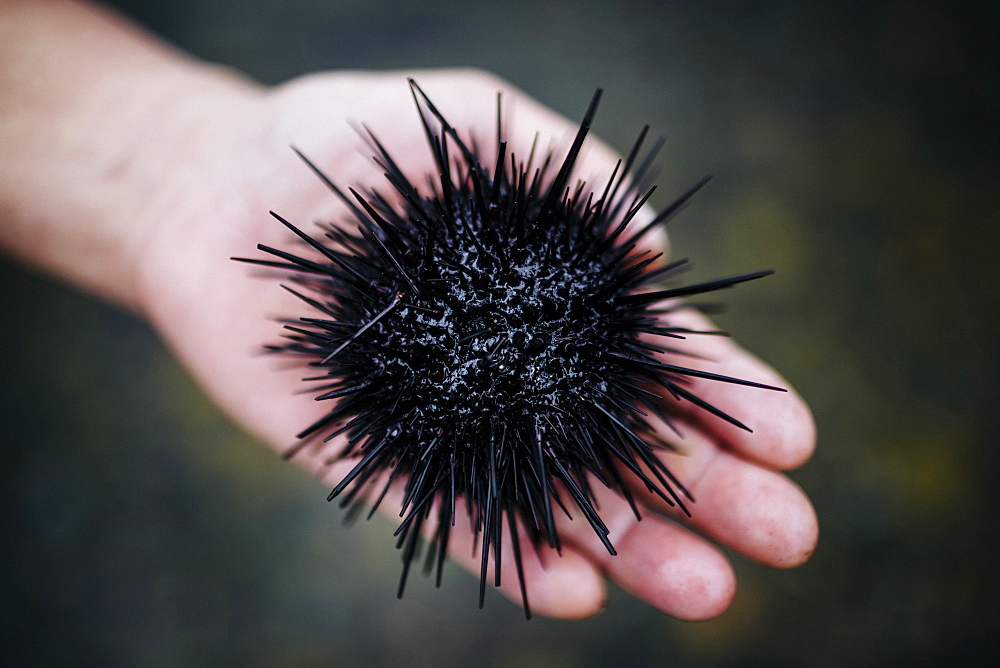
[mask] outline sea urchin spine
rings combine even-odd
[[[316,400],[335,402],[331,410],[300,433],[293,455],[310,439],[343,437],[346,444],[336,457],[356,459],[354,467],[329,494],[344,506],[379,505],[395,480],[405,489],[396,536],[404,559],[398,594],[402,595],[410,565],[419,557],[421,531],[432,524],[424,569],[440,580],[451,529],[464,508],[481,551],[480,607],[492,559],[495,584],[500,585],[502,540],[510,540],[526,613],[530,616],[519,535],[526,537],[536,551],[544,544],[560,549],[556,513],[581,513],[611,554],[616,552],[594,502],[593,483],[616,490],[639,512],[626,480],[633,475],[666,503],[684,509],[689,494],[660,461],[655,449],[666,446],[647,419],[651,413],[670,425],[669,403],[686,400],[743,429],[747,428],[688,389],[690,377],[775,389],[758,383],[700,371],[664,361],[662,353],[679,352],[669,344],[696,333],[669,324],[667,300],[721,289],[772,273],[758,272],[687,286],[642,290],[687,270],[686,259],[668,263],[639,244],[644,235],[676,213],[707,180],[703,179],[644,226],[630,225],[653,191],[646,182],[658,145],[639,160],[646,129],[598,194],[581,182],[571,183],[574,167],[602,94],[596,91],[565,159],[555,167],[550,153],[536,167],[534,151],[520,162],[499,137],[492,169],[482,166],[478,149],[466,145],[416,83],[410,82],[437,171],[425,186],[414,184],[370,131],[367,139],[394,192],[392,199],[373,189],[344,193],[306,157],[299,155],[354,214],[356,232],[324,224],[324,240],[312,237],[278,215],[271,214],[316,252],[308,257],[261,245],[274,259],[243,259],[289,272],[298,289],[286,288],[317,312],[286,324],[286,342],[268,349],[302,356],[315,371],[306,381],[315,384]]]

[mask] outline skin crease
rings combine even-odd
[[[497,90],[504,94],[511,152],[525,155],[537,130],[542,142],[565,146],[577,124],[552,113],[500,79],[472,69],[413,72],[332,72],[307,76],[267,89],[225,70],[196,63],[104,11],[76,3],[0,3],[0,37],[10,16],[25,21],[46,19],[46,29],[58,32],[60,22],[42,12],[77,13],[64,21],[79,37],[91,33],[108,45],[96,63],[59,61],[60,49],[75,57],[73,37],[52,50],[56,72],[79,66],[73,77],[92,84],[80,93],[80,103],[40,114],[0,114],[0,137],[24,172],[17,181],[1,179],[0,208],[5,214],[0,244],[22,259],[144,316],[213,399],[238,422],[279,453],[293,444],[295,434],[328,410],[300,395],[302,370],[287,361],[254,353],[280,333],[275,317],[306,315],[303,305],[260,271],[227,260],[230,256],[254,257],[257,243],[296,250],[290,234],[267,214],[270,208],[308,232],[314,220],[344,221],[344,207],[288,148],[294,144],[340,186],[384,183],[348,121],[367,123],[406,173],[425,173],[432,162],[405,78],[413,75],[455,128],[478,135],[481,146],[492,146]],[[664,453],[669,468],[694,492],[693,519],[674,523],[675,512],[637,487],[637,496],[647,507],[638,523],[625,501],[602,489],[599,509],[620,555],[611,558],[585,521],[558,520],[564,547],[561,558],[548,551],[524,559],[533,612],[563,618],[582,618],[602,610],[606,577],[665,613],[692,620],[712,618],[727,609],[737,589],[733,569],[715,542],[766,565],[787,568],[802,563],[814,551],[818,534],[816,515],[802,491],[780,472],[804,464],[814,448],[815,430],[808,408],[794,392],[780,393],[694,379],[691,390],[754,428],[751,435],[687,404],[677,404],[683,440],[662,425],[656,430],[687,454]],[[15,142],[29,121],[71,127],[103,122],[110,115],[105,133],[85,133],[101,144],[86,148],[99,183],[70,184],[41,205],[37,199],[46,170],[32,171],[32,155],[44,149],[47,164],[66,162],[63,179],[80,178],[64,145],[40,132]],[[698,367],[787,388],[785,380],[729,340],[711,336],[692,336],[687,349],[709,358]],[[322,451],[306,450],[293,461],[332,486],[353,464],[326,465],[340,444],[335,441]],[[607,179],[618,157],[591,135],[576,175]],[[469,554],[469,529],[458,523],[451,558],[477,574],[480,560]],[[24,86],[8,66],[3,88],[15,92],[8,110],[29,109],[39,95],[17,97]],[[503,560],[503,594],[520,601],[511,553]],[[710,328],[699,315],[687,313],[670,322]],[[59,228],[68,211],[84,212],[73,229]],[[12,61],[10,52],[0,50],[0,70]],[[102,186],[121,195],[101,199]],[[36,235],[24,234],[29,221]]]

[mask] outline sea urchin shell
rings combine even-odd
[[[425,565],[440,580],[451,530],[464,508],[481,549],[480,607],[491,561],[499,585],[502,540],[511,540],[525,611],[529,612],[519,536],[526,536],[535,550],[545,544],[560,549],[556,513],[582,514],[611,554],[616,552],[594,502],[594,483],[618,490],[639,514],[626,480],[634,475],[663,500],[684,510],[688,494],[654,452],[665,445],[647,420],[650,413],[670,424],[670,403],[686,400],[744,429],[740,422],[691,393],[690,377],[761,387],[758,383],[704,372],[666,362],[662,354],[691,332],[669,324],[667,300],[716,290],[769,274],[761,271],[688,286],[644,289],[686,270],[686,259],[667,263],[638,243],[652,228],[673,216],[708,179],[703,179],[646,225],[629,225],[650,195],[646,182],[658,145],[638,160],[646,129],[600,191],[591,193],[583,182],[571,183],[573,170],[602,93],[596,91],[567,156],[556,166],[551,156],[517,161],[500,139],[490,170],[481,163],[481,152],[465,144],[415,82],[411,87],[437,170],[426,185],[410,181],[371,132],[368,141],[394,192],[391,199],[370,188],[345,194],[303,155],[305,162],[354,213],[357,232],[326,224],[319,240],[272,213],[314,251],[298,254],[258,245],[275,259],[243,259],[289,272],[298,289],[287,288],[313,309],[314,315],[286,323],[286,342],[268,349],[306,358],[317,400],[334,402],[328,413],[302,431],[290,457],[310,439],[344,437],[346,445],[336,457],[356,459],[354,467],[329,494],[346,506],[379,505],[394,480],[405,487],[397,536],[403,559],[399,596],[420,546],[421,530],[432,525]]]

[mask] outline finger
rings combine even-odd
[[[638,521],[630,505],[620,496],[596,483],[595,493],[600,507],[599,514],[610,532],[608,537],[618,554],[612,555],[599,539],[590,525],[576,512],[572,520],[564,517],[559,526],[560,536],[564,543],[578,548],[622,588],[657,608],[677,618],[693,621],[716,617],[728,608],[735,594],[736,584],[735,575],[729,562],[715,546],[679,526],[652,513],[647,513]]]
[[[816,436],[815,425],[808,406],[789,384],[771,368],[724,336],[691,334],[676,347],[699,358],[667,354],[669,361],[699,370],[786,389],[786,392],[749,387],[710,379],[694,378],[684,387],[697,397],[746,425],[751,431],[744,431],[685,399],[671,405],[722,443],[743,455],[769,467],[784,470],[794,469],[807,461],[814,451]],[[667,315],[669,324],[699,331],[711,331],[717,329],[707,318],[689,308]]]
[[[545,545],[537,552],[522,530],[518,536],[521,567],[531,613],[557,618],[576,619],[592,616],[603,608],[606,594],[603,578],[596,565],[572,546],[565,547],[560,554]],[[482,574],[482,534],[473,531],[467,518],[459,517],[449,532],[449,558],[478,578]],[[302,451],[294,460],[333,488],[350,472],[357,461],[352,459],[329,462],[335,448],[309,449]],[[522,605],[521,578],[511,535],[505,531],[501,539],[500,562],[500,593],[518,605]],[[393,521],[400,522],[399,510],[402,506],[404,496],[403,485],[395,484],[388,490],[378,509]],[[436,532],[438,513],[432,510],[420,529],[426,540]],[[495,580],[495,557],[491,549],[486,585],[491,586]],[[372,489],[380,490],[386,479],[385,474],[372,483]],[[412,569],[419,568],[415,562]]]
[[[529,539],[519,532],[519,542],[527,602],[532,613],[556,618],[579,619],[592,616],[604,608],[606,596],[604,580],[597,565],[584,553],[570,545],[564,546],[560,553],[544,544],[536,551]],[[479,575],[481,570],[481,546],[474,552],[470,546],[482,544],[482,535],[473,535],[468,522],[460,521],[454,526],[449,558],[474,575]],[[498,589],[504,596],[518,605],[522,605],[522,596],[511,536],[505,533],[501,543],[501,583]],[[491,555],[487,586],[493,582],[494,568]]]
[[[680,451],[660,454],[661,460],[689,491],[695,502],[686,505],[692,516],[683,520],[684,524],[760,563],[777,568],[795,567],[806,561],[815,549],[818,538],[818,523],[814,509],[800,488],[782,474],[762,467],[718,446],[712,438],[693,425],[683,424],[679,426],[684,438],[677,441]],[[674,516],[681,516],[679,509],[670,507],[638,482],[633,488],[637,498],[651,507]]]

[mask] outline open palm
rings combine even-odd
[[[342,186],[379,185],[381,177],[348,121],[367,123],[406,173],[427,173],[431,158],[402,73],[339,73],[315,75],[261,93],[207,118],[159,195],[137,223],[149,229],[138,246],[141,308],[166,341],[217,402],[242,424],[281,453],[294,444],[294,435],[329,409],[301,394],[303,370],[287,361],[255,353],[280,333],[275,318],[306,315],[304,305],[271,280],[254,279],[255,270],[227,258],[254,256],[257,243],[288,249],[295,238],[267,214],[271,209],[308,231],[314,221],[345,221],[346,209],[288,148],[293,144]],[[817,533],[815,514],[803,493],[779,471],[801,465],[813,451],[814,430],[809,411],[794,392],[778,393],[695,380],[694,392],[753,427],[752,435],[690,405],[677,404],[683,438],[675,441],[684,454],[662,454],[669,467],[694,495],[693,518],[679,522],[640,486],[635,493],[650,509],[638,523],[627,503],[609,492],[598,491],[601,513],[620,556],[611,557],[585,521],[560,520],[563,553],[525,559],[525,577],[533,610],[553,616],[580,617],[599,611],[604,599],[604,576],[669,614],[690,620],[719,615],[729,604],[735,591],[734,571],[714,543],[728,546],[752,559],[779,568],[802,563],[814,549]],[[515,153],[528,148],[537,130],[541,139],[566,140],[576,127],[498,80],[474,71],[438,71],[415,75],[456,129],[477,132],[486,146],[495,131],[495,94],[500,89],[511,111],[508,135]],[[690,337],[687,349],[706,358],[699,368],[770,384],[788,386],[771,370],[723,337]],[[324,450],[305,449],[293,460],[332,485],[349,470],[351,462],[325,465],[339,444],[335,441]],[[608,177],[618,157],[598,142],[590,140],[578,174]],[[458,525],[452,558],[473,570],[479,568]],[[683,312],[671,322],[703,329],[702,316]],[[503,591],[517,600],[516,575],[505,570]]]

